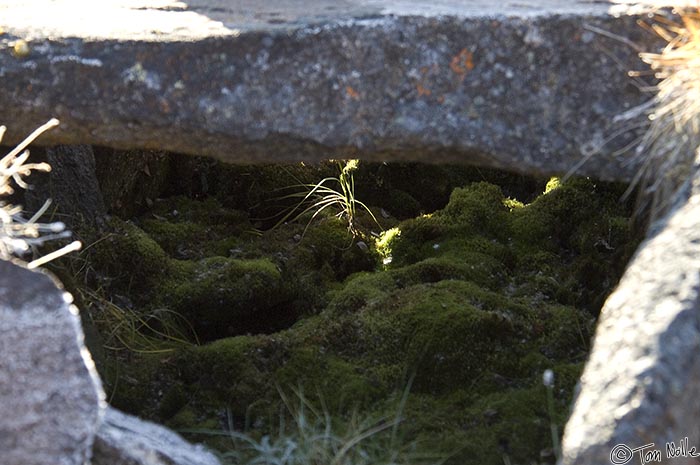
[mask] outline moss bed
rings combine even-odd
[[[164,424],[223,451],[229,442],[204,431],[223,431],[231,427],[260,437],[278,426],[282,403],[280,393],[300,388],[337,419],[356,411],[373,419],[392,414],[402,393],[408,393],[401,425],[402,435],[429,451],[449,454],[448,464],[554,463],[549,420],[562,430],[601,304],[618,280],[639,239],[630,222],[631,206],[619,201],[625,186],[574,178],[563,185],[499,172],[467,168],[363,164],[356,175],[357,195],[370,206],[385,232],[365,212],[358,219],[363,236],[352,238],[344,221],[331,213],[317,217],[304,233],[308,218],[271,228],[270,214],[282,212],[277,188],[300,182],[315,182],[333,172],[333,166],[223,167],[207,161],[172,159],[168,169],[176,181],[161,185],[160,198],[145,198],[141,209],[114,213],[91,237],[98,237],[79,258],[55,265],[83,308],[90,344],[113,406]],[[550,419],[542,373],[549,368],[555,373],[554,418]]]

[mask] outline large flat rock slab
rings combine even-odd
[[[5,137],[10,144],[51,116],[61,119],[62,126],[41,138],[43,144],[91,144],[122,148],[147,148],[212,156],[235,163],[316,160],[360,154],[365,159],[474,163],[535,174],[566,172],[607,139],[612,118],[648,98],[630,81],[627,70],[644,68],[637,57],[638,49],[653,48],[654,38],[635,24],[635,16],[611,16],[609,3],[578,0],[523,0],[506,2],[438,0],[432,2],[375,0],[287,0],[276,2],[201,0],[178,2],[159,0],[108,0],[100,2],[65,0],[3,1],[0,10],[0,106],[12,119],[12,132]],[[637,166],[605,152],[584,164],[580,172],[605,179],[629,180]]]

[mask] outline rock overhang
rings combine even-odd
[[[566,173],[603,144],[611,133],[612,118],[648,99],[627,76],[627,70],[641,68],[636,48],[655,47],[656,40],[636,25],[636,16],[611,16],[609,4],[559,0],[507,2],[441,0],[427,6],[416,1],[286,1],[264,6],[252,1],[197,0],[186,2],[147,0],[116,0],[98,3],[41,0],[28,6],[19,1],[7,1],[0,8],[4,33],[0,38],[0,104],[12,118],[12,133],[5,137],[12,143],[48,117],[59,117],[63,125],[39,141],[44,144],[92,144],[123,148],[160,149],[215,157],[233,163],[303,161],[356,156],[372,160],[409,160],[478,164],[535,174]],[[579,172],[603,179],[630,180],[637,166],[625,157],[613,156],[615,146],[584,163]],[[628,133],[615,143],[620,147],[637,135]],[[16,50],[18,40],[26,41],[27,49]]]
[[[268,3],[246,0],[233,2],[225,0],[112,0],[96,3],[88,0],[27,2],[22,0],[6,0],[1,7],[6,27],[32,38],[67,37],[101,40],[107,39],[168,41],[194,39],[215,36],[239,35],[243,31],[289,31],[322,25],[351,23],[396,17],[429,17],[436,18],[451,17],[465,19],[507,17],[531,18],[541,16],[564,15],[607,16],[611,8],[604,2],[588,2],[582,1],[566,2],[559,0],[489,2],[485,0],[438,0],[429,4],[415,0],[388,1],[384,0],[315,0],[311,2],[299,0],[286,0]]]

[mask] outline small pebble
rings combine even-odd
[[[554,374],[552,370],[550,369],[546,369],[543,374],[543,384],[547,387],[552,387],[554,382]]]
[[[14,42],[13,51],[13,55],[18,58],[23,58],[27,57],[30,53],[30,48],[27,42],[23,40],[18,40]]]

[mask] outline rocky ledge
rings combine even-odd
[[[654,47],[654,37],[636,25],[637,16],[613,15],[607,2],[536,0],[502,2],[439,0],[426,7],[415,0],[303,1],[287,0],[264,6],[252,1],[196,0],[185,2],[154,0],[87,2],[38,0],[32,3],[10,0],[0,5],[0,105],[13,121],[6,141],[12,144],[49,117],[60,118],[62,127],[41,139],[43,144],[90,144],[121,148],[146,148],[212,156],[231,162],[318,160],[360,151],[364,160],[412,160],[479,164],[531,173],[565,173],[601,146],[614,130],[609,126],[614,117],[647,99],[626,73],[643,67],[636,54]],[[637,166],[622,157],[603,155],[588,159],[579,172],[603,179],[628,180]],[[606,145],[606,154],[625,144],[634,133]]]

